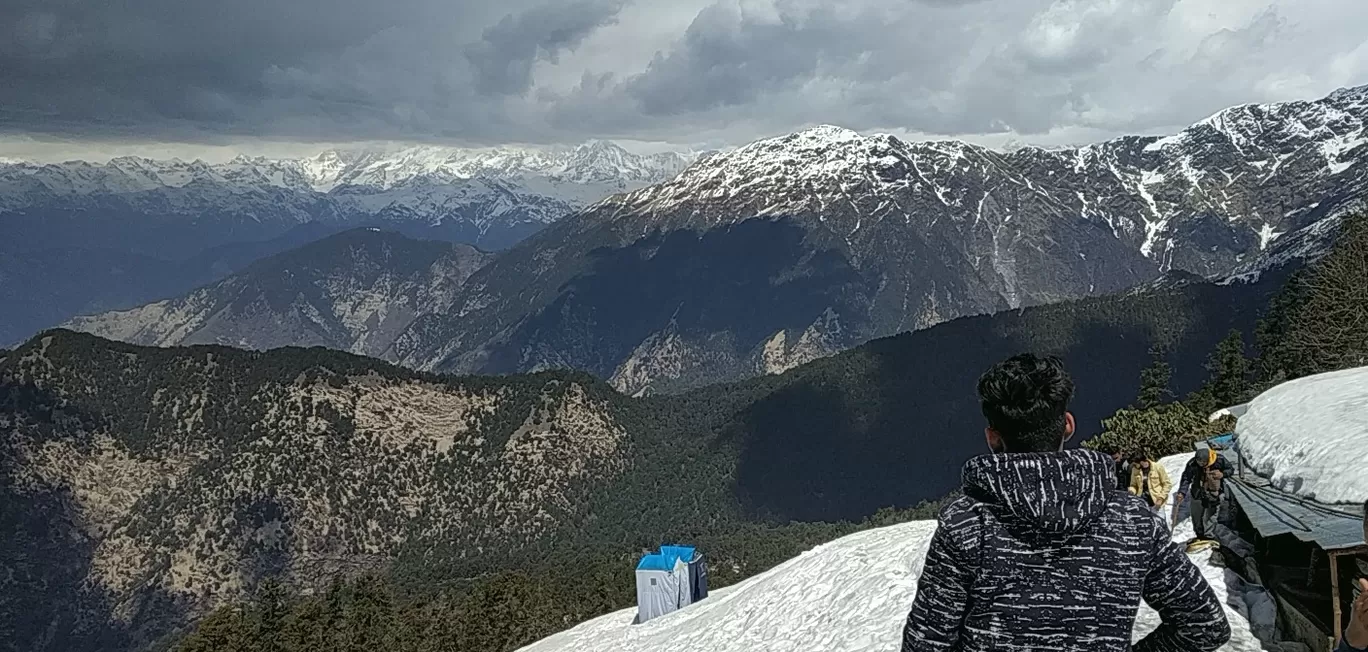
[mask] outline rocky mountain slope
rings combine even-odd
[[[592,371],[627,392],[670,391],[714,381],[777,372],[864,341],[962,316],[1112,292],[1178,269],[1210,278],[1258,268],[1285,237],[1308,244],[1303,230],[1324,235],[1344,212],[1363,205],[1368,188],[1368,87],[1345,89],[1318,101],[1233,107],[1168,138],[1130,137],[1076,149],[1022,149],[1006,154],[960,142],[904,142],[889,136],[865,136],[834,127],[819,127],[707,157],[669,181],[605,200],[529,239],[478,272],[450,308],[419,319],[386,356],[421,369],[492,372],[568,367]]]
[[[392,343],[416,318],[437,306],[449,305],[465,281],[492,256],[473,247],[437,241],[416,240],[372,227],[347,231],[257,262],[238,273],[196,290],[187,295],[97,317],[77,317],[67,327],[126,342],[160,346],[183,344],[222,344],[264,349],[290,345],[321,346],[374,356],[382,355]]]
[[[608,408],[613,396],[598,384],[566,376],[532,376],[510,380],[433,378],[320,349],[287,349],[262,355],[222,348],[146,349],[56,330],[0,356],[0,489],[3,495],[5,620],[22,649],[92,649],[118,649],[150,639],[203,608],[251,589],[265,576],[284,576],[307,585],[383,563],[407,546],[443,544],[477,556],[486,545],[508,546],[535,540],[582,513],[585,493],[622,472],[629,433]]]
[[[1176,392],[1192,391],[1205,376],[1203,355],[1232,328],[1251,330],[1258,310],[1279,284],[1273,273],[1256,282],[1216,285],[1184,276],[1143,291],[961,319],[875,342],[785,373],[668,396],[628,399],[589,375],[560,372],[508,377],[439,377],[321,348],[253,352],[221,347],[144,348],[65,331],[47,332],[0,357],[0,529],[16,534],[0,546],[0,566],[20,570],[0,580],[0,619],[23,625],[12,638],[35,650],[118,649],[129,641],[150,641],[217,604],[243,596],[267,576],[315,589],[332,577],[407,559],[427,574],[464,578],[559,554],[569,564],[581,550],[632,549],[653,541],[725,533],[755,522],[858,521],[887,506],[907,507],[953,488],[961,461],[981,450],[973,381],[990,363],[1024,349],[1062,354],[1079,381],[1076,415],[1087,434],[1101,419],[1132,400],[1152,345],[1168,347]]]
[[[313,222],[296,226],[280,236],[267,240],[231,243],[204,250],[186,260],[169,260],[107,248],[0,241],[0,303],[5,315],[0,321],[0,345],[15,345],[46,328],[55,326],[75,316],[133,308],[149,302],[176,296],[240,270],[261,258],[286,251],[353,227]]]

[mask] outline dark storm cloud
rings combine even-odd
[[[552,58],[611,17],[612,3],[584,0],[563,5],[534,5],[523,0],[493,2],[425,0],[115,0],[13,0],[0,5],[0,30],[13,30],[0,38],[0,87],[6,90],[0,106],[0,128],[12,131],[61,131],[163,135],[223,132],[231,134],[353,138],[399,135],[436,127],[451,128],[444,114],[496,115],[495,109],[465,111],[476,94],[462,46],[492,45],[480,61],[482,79],[498,79],[500,84],[521,83],[515,73],[537,58]]]
[[[0,6],[0,136],[29,133],[219,142],[249,137],[285,140],[446,140],[476,143],[577,141],[597,137],[694,142],[711,138],[735,142],[820,122],[939,135],[1006,133],[1031,135],[1084,129],[1106,134],[1170,128],[1234,103],[1312,97],[1341,85],[1368,82],[1368,46],[1359,26],[1368,21],[1368,3],[1355,0],[668,0],[8,0]]]
[[[302,61],[340,48],[392,23],[394,18],[378,3],[311,0],[277,3],[266,0],[223,2],[160,0],[125,2],[16,0],[0,6],[0,25],[14,25],[15,39],[0,39],[0,84],[7,96],[0,114],[7,123],[40,122],[45,119],[75,123],[135,124],[144,119],[215,123],[232,120],[232,104],[262,99],[261,71],[275,62]]]
[[[714,4],[703,9],[687,29],[679,44],[672,51],[655,55],[645,73],[631,79],[624,88],[647,115],[670,115],[752,103],[763,96],[815,75],[821,65],[848,61],[862,52],[861,40],[848,38],[865,28],[876,27],[878,22],[837,15],[837,10],[819,7],[804,15],[784,15],[779,21],[744,15],[731,4]]]
[[[539,60],[555,61],[562,50],[576,46],[594,30],[613,20],[623,4],[620,0],[561,0],[536,7],[517,15],[508,15],[483,31],[482,39],[466,48],[466,56],[476,70],[476,88],[482,92],[501,94],[522,94],[532,87],[532,65]]]

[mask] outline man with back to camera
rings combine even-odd
[[[968,460],[963,470],[963,494],[942,508],[904,632],[902,652],[1014,650],[1100,652],[1204,652],[1217,649],[1230,638],[1230,628],[1215,592],[1172,538],[1164,519],[1136,496],[1117,490],[1115,462],[1105,453],[1081,449],[1061,450],[1076,428],[1067,408],[1075,387],[1058,358],[1022,354],[995,365],[979,378],[978,389],[991,453]],[[1134,622],[1142,599],[1161,614],[1160,626],[1131,647]]]

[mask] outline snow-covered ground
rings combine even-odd
[[[1368,366],[1294,379],[1266,391],[1253,400],[1236,425],[1242,455],[1259,475],[1270,478],[1274,486],[1328,503],[1361,503],[1368,498]]]
[[[707,600],[640,625],[633,625],[635,607],[595,619],[522,649],[526,652],[885,652],[899,651],[903,624],[914,596],[927,545],[935,528],[935,521],[918,521],[857,533],[818,547],[740,584],[714,591]],[[1241,579],[1212,561],[1211,552],[1191,556],[1225,602],[1234,634],[1222,651],[1251,652],[1265,649],[1253,634]],[[1137,638],[1158,626],[1158,614],[1142,604],[1135,629]],[[1175,482],[1189,456],[1165,458],[1162,462]],[[1183,542],[1193,537],[1190,521],[1183,521],[1173,534]],[[1267,622],[1272,616],[1265,612],[1256,621]]]

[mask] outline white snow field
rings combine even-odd
[[[1368,366],[1310,376],[1286,382],[1269,389],[1250,402],[1248,410],[1236,425],[1242,456],[1260,476],[1269,477],[1274,486],[1326,503],[1361,503],[1368,498]]]
[[[522,649],[526,652],[898,652],[903,625],[914,596],[927,545],[935,528],[935,521],[918,521],[857,533],[815,548],[764,573],[733,586],[713,591],[706,600],[640,625],[633,625],[635,607],[599,617]],[[1211,551],[1191,556],[1225,603],[1234,634],[1222,651],[1251,652],[1265,649],[1253,633],[1240,578],[1210,561]],[[1135,629],[1137,638],[1158,626],[1158,614],[1142,604]],[[1189,455],[1162,459],[1175,484]],[[1193,537],[1190,521],[1184,520],[1174,532],[1175,539],[1186,541]],[[1256,622],[1271,624],[1272,615],[1264,608]]]

